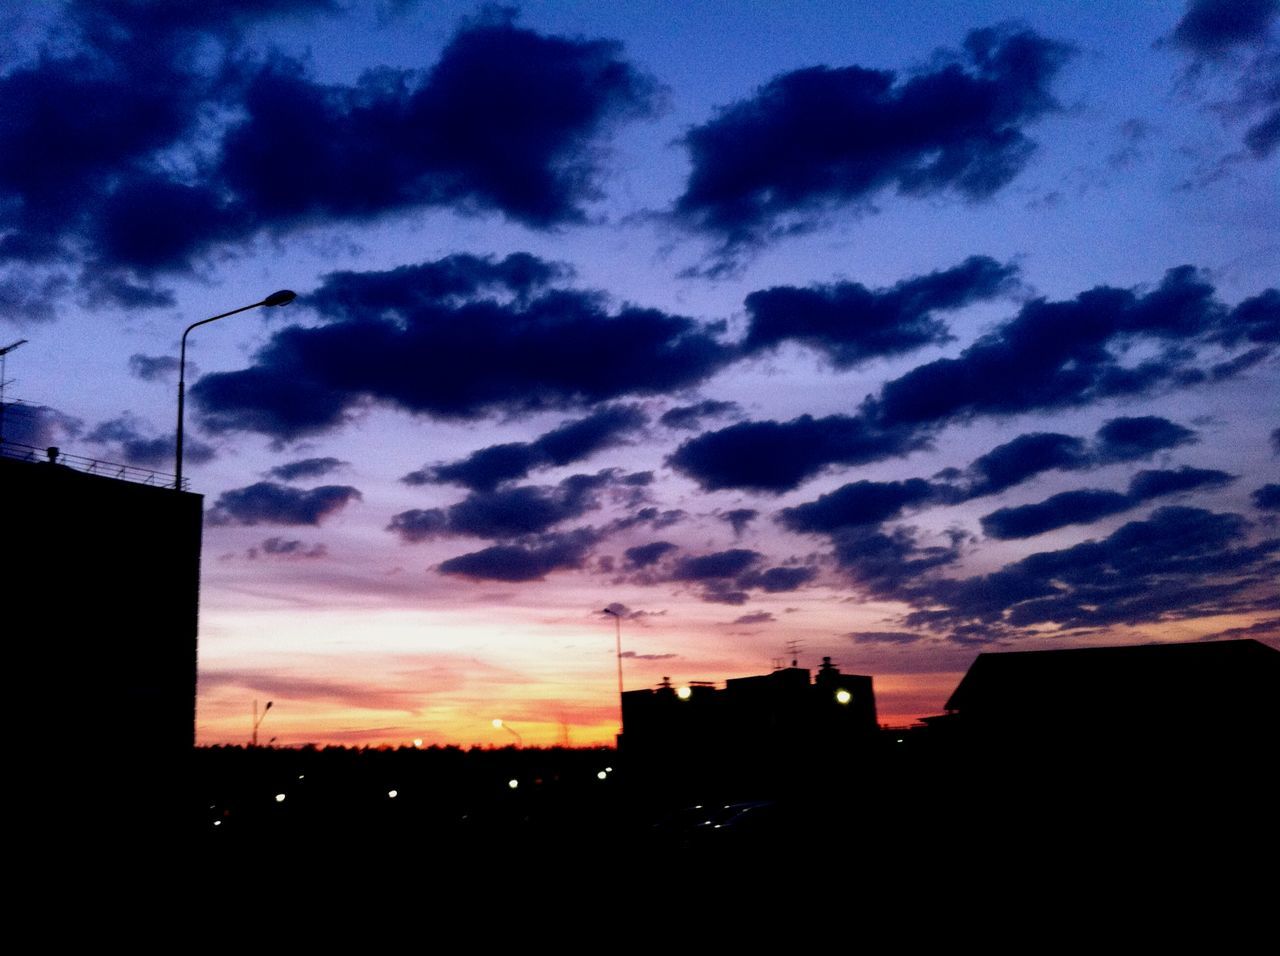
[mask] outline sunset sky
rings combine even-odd
[[[501,717],[530,744],[611,742],[618,720],[612,607],[620,613],[626,687],[766,673],[796,640],[799,663],[873,675],[882,723],[936,713],[978,652],[1248,636],[1280,643],[1280,1],[1083,2],[531,2],[512,8],[443,1],[238,0],[213,4],[91,0],[11,6],[0,19],[0,341],[29,340],[7,357],[5,439],[172,473],[179,340],[185,325],[292,288],[294,304],[244,313],[195,331],[189,340],[186,475],[205,502],[197,735],[200,744],[247,741],[253,701],[275,701],[261,734],[278,742],[510,744]]]

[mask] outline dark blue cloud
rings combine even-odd
[[[580,530],[543,536],[535,542],[527,544],[497,545],[446,560],[437,567],[440,573],[476,580],[490,580],[510,582],[540,581],[553,571],[581,568],[597,540],[590,531]]]
[[[903,481],[878,482],[862,481],[847,484],[811,502],[783,509],[778,516],[779,523],[794,532],[827,534],[846,528],[876,525],[899,515],[908,507],[958,501],[960,496],[950,487],[914,478]]]
[[[328,557],[328,548],[320,542],[310,546],[298,539],[285,539],[278,536],[274,536],[264,540],[258,548],[250,549],[249,557],[256,557],[259,552],[265,556],[292,559],[315,559]]]
[[[130,357],[128,365],[131,374],[144,381],[165,381],[178,373],[179,360],[171,356],[150,356],[140,353],[136,353]]]
[[[91,301],[109,301],[135,308],[167,304],[172,297],[139,278],[189,270],[218,247],[317,223],[364,221],[426,206],[493,212],[540,229],[585,220],[585,205],[600,196],[599,142],[619,122],[651,114],[662,95],[656,84],[625,60],[617,43],[542,35],[516,26],[512,12],[493,9],[462,25],[427,71],[376,68],[350,86],[319,84],[303,63],[276,53],[263,60],[245,53],[243,29],[262,18],[338,9],[334,2],[219,3],[216,16],[199,14],[199,4],[70,3],[57,27],[59,40],[0,79],[0,260],[80,264]]]
[[[57,303],[70,284],[64,275],[56,275],[39,277],[26,269],[10,270],[12,274],[0,277],[0,314],[17,323],[41,323],[51,321],[57,318]]]
[[[748,525],[758,517],[759,513],[756,509],[740,508],[720,513],[716,516],[731,525],[735,538],[740,537]]]
[[[1001,509],[981,517],[983,531],[990,537],[998,539],[1018,539],[1030,537],[1073,524],[1086,524],[1108,516],[1126,511],[1152,499],[1204,488],[1222,487],[1235,480],[1235,476],[1216,470],[1184,467],[1176,470],[1143,470],[1132,476],[1127,493],[1093,489],[1086,489],[1064,492],[1037,503]]]
[[[1235,46],[1260,44],[1267,38],[1271,21],[1280,11],[1280,3],[1275,0],[1191,0],[1185,13],[1173,31],[1172,38],[1175,43],[1195,53],[1210,56],[1218,56]]]
[[[395,278],[398,300],[383,283],[378,290],[379,308],[366,310],[355,273],[329,275],[313,301],[329,321],[316,327],[289,327],[276,332],[247,370],[203,376],[190,391],[206,427],[214,431],[255,430],[286,441],[335,427],[361,402],[372,400],[442,419],[472,419],[495,411],[510,414],[593,405],[625,395],[663,394],[700,383],[735,357],[735,351],[717,339],[718,328],[707,328],[685,317],[629,306],[610,314],[598,293],[547,289],[527,300],[490,297],[430,299],[409,275]]]
[[[1229,116],[1246,118],[1251,122],[1243,135],[1247,152],[1257,159],[1266,159],[1280,147],[1280,52],[1274,36],[1274,25],[1280,16],[1280,3],[1275,0],[1193,0],[1169,39],[1193,58],[1189,73],[1193,75],[1207,67],[1235,77],[1237,88],[1236,96],[1219,111]]]
[[[962,535],[952,535],[948,546],[921,546],[912,530],[899,527],[887,532],[862,528],[848,528],[833,535],[834,557],[838,568],[853,582],[862,586],[875,596],[893,599],[903,599],[910,584],[929,572],[957,561],[961,553]]]
[[[995,494],[1043,472],[1051,470],[1074,470],[1086,467],[1091,458],[1087,453],[1084,439],[1057,433],[1030,433],[1019,436],[972,461],[968,469],[970,476],[969,497],[977,497]]]
[[[696,429],[703,418],[718,417],[737,412],[738,403],[712,400],[706,400],[693,405],[674,407],[663,414],[658,421],[669,428],[687,430]]]
[[[912,632],[896,631],[858,631],[854,632],[847,632],[844,636],[855,643],[862,644],[878,644],[901,645],[913,644],[925,639],[925,635]]]
[[[681,444],[667,460],[671,467],[696,481],[705,491],[738,488],[778,493],[793,489],[832,464],[862,464],[908,453],[928,445],[928,438],[909,429],[882,430],[864,417],[834,415],[818,419],[805,415],[788,422],[762,421],[741,423],[696,437]]]
[[[7,402],[0,406],[0,423],[3,427],[3,437],[6,442],[20,444],[39,449],[57,446],[64,440],[78,438],[84,429],[82,421],[48,406],[36,405],[19,402]]]
[[[688,556],[678,561],[672,572],[672,579],[678,581],[701,581],[711,579],[736,577],[758,562],[763,557],[759,552],[746,549],[731,549],[698,556]]]
[[[222,175],[246,205],[271,225],[337,218],[364,219],[407,207],[445,205],[496,211],[535,228],[584,220],[583,204],[598,196],[599,172],[591,145],[616,122],[652,113],[657,101],[658,87],[623,58],[619,43],[547,36],[516,27],[512,13],[492,10],[459,30],[428,73],[383,70],[366,74],[355,87],[322,86],[309,81],[297,62],[273,61],[254,78],[244,97],[245,119],[228,133],[224,148]]]
[[[1215,338],[1229,345],[1235,345],[1243,341],[1266,344],[1280,343],[1280,290],[1272,288],[1241,302],[1234,308]]]
[[[927,577],[866,582],[874,595],[904,600],[918,608],[904,618],[905,625],[945,632],[976,625],[997,638],[1040,625],[1068,628],[1089,628],[1120,624],[1130,625],[1247,610],[1274,591],[1274,577],[1280,569],[1280,538],[1248,543],[1249,524],[1239,515],[1171,506],[1158,509],[1147,519],[1126,524],[1101,541],[1089,541],[1058,551],[1036,553],[990,574],[964,578]]]
[[[1135,474],[1130,481],[1128,492],[1129,497],[1136,502],[1202,488],[1214,488],[1223,487],[1235,481],[1236,477],[1220,470],[1195,468],[1184,466],[1176,470],[1143,470]]]
[[[746,351],[756,352],[792,340],[819,351],[837,368],[848,368],[876,357],[898,355],[926,345],[951,340],[945,324],[934,314],[939,311],[956,309],[1010,290],[1017,272],[1016,266],[1003,265],[987,257],[976,256],[953,268],[904,280],[889,288],[873,291],[854,281],[806,287],[776,287],[748,294],[745,302],[750,324],[743,344]]]
[[[161,436],[152,435],[144,424],[126,413],[117,418],[102,422],[84,436],[85,440],[105,447],[104,456],[128,464],[148,469],[171,470],[175,462],[176,436],[172,433]],[[187,434],[184,438],[184,464],[203,464],[213,459],[215,451],[212,447]]]
[[[629,565],[634,568],[646,568],[655,564],[668,554],[678,549],[675,544],[665,541],[656,541],[648,544],[632,547],[625,550],[624,555]]]
[[[1270,483],[1259,488],[1251,494],[1254,505],[1261,510],[1280,511],[1280,483]]]
[[[1170,269],[1157,287],[1146,293],[1100,286],[1066,301],[1035,300],[1023,306],[1017,315],[964,350],[959,357],[929,362],[884,385],[878,397],[864,404],[864,414],[872,416],[884,427],[939,425],[983,415],[1005,415],[1082,406],[1104,398],[1144,395],[1163,388],[1182,387],[1205,380],[1192,345],[1211,342],[1239,323],[1234,313],[1215,298],[1213,287],[1191,266]],[[1165,347],[1158,355],[1128,367],[1121,362],[1125,348],[1139,340]]]
[[[303,459],[287,463],[270,469],[269,474],[284,481],[296,481],[300,479],[312,479],[322,477],[346,466],[346,462],[330,456]]]
[[[1195,432],[1161,417],[1153,416],[1121,417],[1109,420],[1098,429],[1094,454],[1101,463],[1130,461],[1147,457],[1157,451],[1174,448],[1196,441]]]
[[[1125,511],[1134,506],[1134,502],[1125,494],[1106,490],[1085,489],[1061,493],[1035,504],[999,509],[982,517],[981,525],[988,537],[1004,540],[1026,538],[1069,525],[1090,523],[1100,518]]]
[[[1036,300],[953,358],[931,361],[885,384],[877,395],[863,400],[855,416],[803,417],[790,422],[744,422],[689,439],[667,461],[707,490],[739,488],[778,492],[789,490],[832,465],[869,463],[928,447],[938,428],[976,418],[1081,407],[1102,399],[1130,397],[1197,385],[1211,378],[1201,368],[1200,348],[1215,349],[1238,338],[1264,338],[1270,334],[1271,308],[1280,294],[1271,289],[1231,310],[1215,297],[1213,287],[1192,267],[1170,269],[1157,287],[1145,292],[1099,286],[1062,303]],[[1100,432],[1091,449],[1069,436],[1028,436],[974,464],[972,495],[991,493],[1050,467],[1082,468],[1143,457],[1194,440],[1193,432],[1164,418],[1113,418]],[[1154,346],[1156,355],[1128,366],[1121,362],[1137,343]]]
[[[738,577],[736,585],[746,588],[759,588],[770,593],[778,593],[796,590],[816,578],[819,569],[811,566],[780,566],[758,571],[749,571]]]
[[[1024,126],[1057,105],[1048,87],[1069,53],[1068,48],[1028,30],[995,28],[971,31],[962,51],[934,69],[901,80],[895,73],[858,67],[816,67],[782,74],[769,81],[752,97],[727,106],[711,121],[691,129],[683,139],[693,161],[690,177],[674,211],[682,221],[716,235],[729,248],[760,241],[773,232],[808,224],[829,205],[865,204],[880,191],[893,188],[901,195],[924,196],[950,190],[969,200],[987,199],[1020,172],[1035,147]]]
[[[457,483],[477,491],[491,491],[501,483],[526,477],[532,470],[576,463],[605,448],[619,444],[647,423],[647,417],[637,408],[629,406],[607,406],[586,417],[566,423],[531,442],[510,443],[483,448],[458,461],[424,468],[406,475],[402,480],[411,485],[419,485],[431,482]],[[640,475],[628,476],[628,483],[635,485],[648,484]]]
[[[593,475],[580,474],[571,476],[552,487],[518,486],[489,491],[473,492],[460,502],[445,509],[415,509],[395,515],[387,528],[408,543],[444,536],[468,536],[506,540],[545,533],[558,524],[576,518],[601,507],[601,492],[617,481],[617,470],[608,469]]]
[[[326,518],[342,510],[353,500],[361,500],[361,493],[355,487],[330,485],[306,490],[264,481],[243,488],[230,490],[221,494],[208,514],[210,524],[231,524],[248,525],[267,524],[290,525],[318,525]]]

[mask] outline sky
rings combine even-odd
[[[255,703],[274,702],[260,735],[277,743],[508,745],[513,729],[527,744],[606,744],[618,730],[615,621],[627,689],[764,673],[783,660],[873,675],[881,722],[900,725],[937,712],[978,652],[1250,637],[1280,644],[1280,2],[1269,0],[1086,3],[918,2],[450,3],[239,0],[212,5],[89,0],[11,8],[0,25],[0,346],[27,339],[6,356],[4,440],[172,473],[179,342],[186,325],[293,289],[293,304],[252,309],[196,330],[188,341],[185,475],[204,501],[197,742],[246,742]]]

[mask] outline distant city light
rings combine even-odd
[[[282,793],[275,794],[275,800],[278,804],[284,802],[286,798],[286,794]]]
[[[508,781],[508,787],[513,790],[518,788],[519,784],[518,780],[513,778]]]
[[[690,687],[686,686],[679,687],[676,692],[678,698],[682,700],[687,700],[691,697],[692,691]]]
[[[835,697],[838,703],[845,705],[849,704],[852,699],[852,695],[847,689],[839,689],[836,693]]]

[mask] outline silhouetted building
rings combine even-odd
[[[197,625],[203,497],[171,488],[173,478],[141,470],[49,454],[16,459],[23,449],[7,442],[0,457],[0,526],[3,530],[3,576],[12,681],[28,743],[48,749],[100,756],[145,752],[148,766],[162,766],[167,758],[183,755],[194,745]]]
[[[726,680],[723,690],[708,682],[694,682],[678,689],[665,680],[658,688],[625,692],[622,697],[623,729],[621,747],[630,764],[646,772],[664,771],[697,773],[716,778],[774,777],[780,774],[806,772],[806,768],[836,766],[876,736],[877,726],[872,677],[843,674],[826,657],[814,681],[807,669],[791,666],[764,675]]]
[[[951,753],[986,757],[1027,766],[1070,768],[1096,775],[1102,765],[1125,777],[1179,774],[1185,787],[1198,770],[1213,770],[1196,778],[1203,787],[1210,778],[1238,778],[1280,743],[1280,652],[1255,640],[1225,641],[980,654],[946,703],[947,715],[927,719],[930,739]]]

